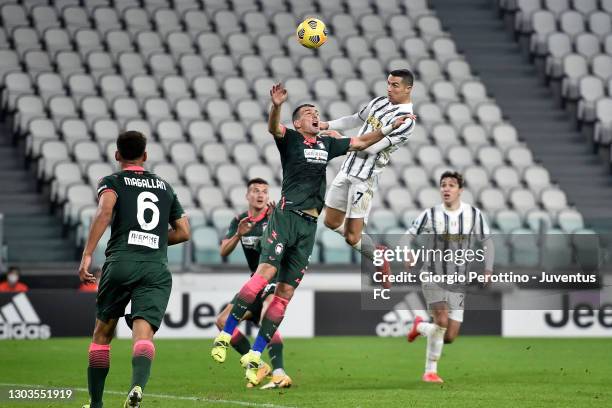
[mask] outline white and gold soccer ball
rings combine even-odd
[[[325,24],[321,20],[314,18],[307,18],[298,26],[296,32],[298,41],[302,46],[313,49],[321,46],[326,42],[328,35],[328,31]]]

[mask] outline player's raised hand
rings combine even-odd
[[[287,90],[285,89],[281,83],[278,83],[273,85],[270,91],[271,98],[272,102],[275,106],[279,106],[287,100],[288,96]]]
[[[412,114],[407,114],[402,116],[401,116],[394,121],[392,125],[393,129],[397,129],[398,128],[408,120],[416,120],[416,115]]]
[[[240,220],[239,225],[238,223],[237,235],[240,237],[244,236],[252,230],[255,224],[251,222],[248,216]]]
[[[94,275],[89,272],[89,269],[91,265],[92,259],[91,255],[83,255],[80,265],[79,270],[79,277],[81,282],[86,283],[95,283],[96,279]]]

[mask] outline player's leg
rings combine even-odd
[[[422,380],[429,382],[443,382],[441,378],[437,375],[437,364],[442,352],[444,342],[444,338],[448,325],[448,310],[447,295],[446,291],[435,284],[423,284],[422,287],[424,296],[430,313],[433,318],[433,322],[425,322],[421,317],[416,317],[408,335],[408,339],[411,343],[419,334],[427,338],[426,354],[425,373]]]
[[[245,315],[257,300],[257,296],[273,278],[276,274],[277,266],[267,263],[260,263],[256,271],[253,275],[250,280],[246,282],[235,297],[235,301],[227,318],[221,332],[215,339],[211,351],[211,355],[214,360],[220,363],[225,362],[227,349],[231,343],[232,336],[240,321],[243,320]]]
[[[350,184],[346,176],[341,172],[336,175],[326,194],[325,205],[325,215],[324,222],[325,226],[344,237],[345,233],[344,228],[345,215],[348,202],[348,195]]]
[[[277,208],[273,213],[266,229],[260,240],[261,244],[260,262],[256,271],[240,290],[235,298],[235,303],[221,333],[215,338],[211,352],[212,359],[222,364],[226,357],[226,351],[229,346],[233,332],[245,314],[257,300],[257,296],[273,278],[276,274],[284,254],[285,249],[291,241],[293,230],[291,226],[291,214],[296,215],[289,211],[284,211]]]
[[[88,376],[88,387],[90,398],[90,407],[95,408],[102,407],[103,394],[105,382],[110,366],[110,344],[112,340],[118,319],[109,319],[107,322],[97,319],[96,320],[92,341],[89,347],[88,356],[89,363],[87,372]]]
[[[241,359],[246,368],[246,378],[255,385],[258,384],[256,374],[262,352],[273,337],[284,317],[286,308],[302,278],[307,268],[310,256],[314,245],[316,232],[316,220],[309,220],[291,212],[287,226],[291,232],[294,245],[281,252],[283,256],[277,279],[277,286],[272,300],[262,320],[261,327],[256,338],[251,351]]]
[[[444,338],[444,343],[446,344],[450,344],[454,342],[454,341],[458,336],[460,331],[461,323],[460,321],[455,320],[450,316],[449,316],[447,329]]]
[[[437,368],[438,362],[441,357],[444,342],[444,338],[448,325],[448,303],[443,301],[430,304],[430,309],[433,319],[433,323],[423,323],[420,328],[421,333],[425,333],[427,339],[425,373],[422,379],[427,382],[443,382],[441,378],[437,375]]]
[[[246,354],[250,349],[251,345],[247,337],[241,332],[239,328],[236,328],[232,334],[230,343],[233,348],[241,355]],[[221,331],[225,325],[227,319],[230,313],[233,306],[234,302],[232,302],[225,307],[218,315],[215,323],[216,323],[217,328]],[[247,312],[243,318],[243,320],[249,320],[251,317],[251,313]]]
[[[292,386],[292,380],[286,373],[284,369],[284,354],[283,356],[284,344],[280,332],[277,330],[271,339],[268,345],[268,351],[273,370],[272,371],[272,378],[270,382],[262,387],[262,389],[281,388],[286,388]],[[264,315],[273,299],[273,295],[270,295],[265,298],[263,305],[262,316]],[[259,378],[264,379],[260,368]]]
[[[450,292],[448,295],[448,305],[449,309],[448,314],[448,324],[444,339],[445,344],[451,344],[459,334],[460,328],[463,321],[464,309],[464,302],[465,294],[461,292]]]
[[[127,265],[134,270],[134,276],[140,278],[132,293],[131,304],[133,349],[132,350],[132,376],[131,387],[123,407],[138,407],[142,399],[143,391],[146,386],[150,376],[152,364],[155,357],[156,351],[153,341],[154,334],[160,326],[167,308],[172,286],[172,277],[166,265],[150,262],[132,262]]]
[[[92,341],[89,347],[88,384],[90,399],[90,408],[102,407],[102,400],[105,381],[110,367],[110,344],[114,334],[118,319],[124,315],[125,308],[130,300],[130,292],[125,290],[122,283],[129,280],[129,273],[117,262],[108,262],[104,264],[96,301],[96,321]]]

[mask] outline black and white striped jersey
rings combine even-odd
[[[364,151],[359,152],[355,151],[348,154],[340,170],[349,175],[365,180],[381,172],[384,167],[388,164],[391,154],[407,141],[414,128],[415,124],[414,120],[407,120],[403,125],[388,135],[378,143],[389,143],[387,147],[375,154],[369,154]],[[371,101],[357,113],[358,117],[364,121],[360,129],[357,137],[381,128],[390,124],[400,116],[413,113],[413,107],[412,103],[394,105],[389,101],[387,97],[378,97]]]
[[[481,210],[471,205],[462,202],[457,210],[447,210],[442,203],[425,210],[412,222],[406,233],[414,239],[421,235],[426,239],[417,239],[427,250],[442,251],[443,254],[460,250],[474,249],[476,244],[481,244],[490,238],[490,228]],[[443,262],[430,256],[423,266],[436,274],[465,273],[470,264],[459,265],[455,262]]]

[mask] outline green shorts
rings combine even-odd
[[[276,286],[276,282],[267,285],[257,296],[254,303],[250,305],[247,309],[251,314],[248,320],[258,325],[261,319],[261,314],[263,310],[264,300],[269,296],[274,294]],[[232,300],[231,304],[236,304],[236,299],[238,295],[237,293]]]
[[[286,283],[294,287],[299,285],[308,266],[315,241],[317,226],[316,217],[302,216],[291,210],[282,210],[277,207],[271,216],[267,227],[260,241],[261,245],[261,251],[259,263],[267,263],[277,267],[277,282]]]
[[[171,291],[172,283],[171,274],[165,264],[153,262],[129,261],[113,261],[104,263],[96,301],[96,311],[98,319],[106,322],[110,319],[117,319],[124,316],[127,304],[131,301],[131,320],[141,318],[150,323],[155,331],[159,328],[165,313]]]

